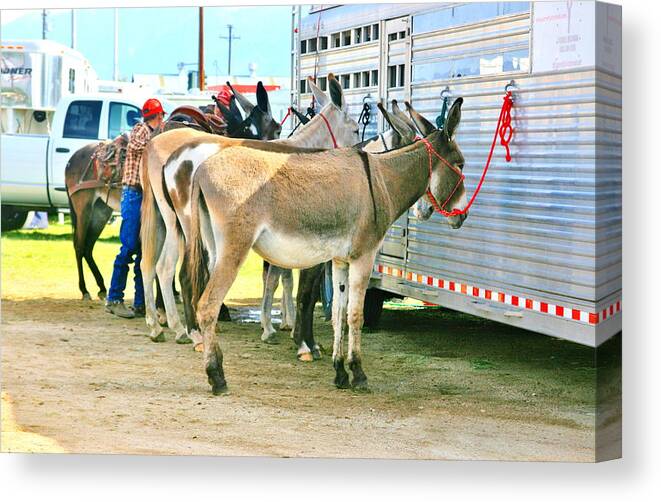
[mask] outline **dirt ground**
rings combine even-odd
[[[2,329],[3,451],[61,451],[88,453],[176,454],[305,457],[362,457],[425,459],[489,459],[594,461],[595,350],[441,309],[385,311],[379,331],[363,334],[364,368],[371,386],[368,393],[334,389],[332,384],[333,372],[328,352],[316,363],[299,363],[287,333],[282,332],[280,345],[266,345],[259,341],[259,325],[246,323],[220,323],[220,330],[229,390],[224,396],[212,397],[203,372],[201,355],[174,343],[170,333],[166,343],[156,344],[147,339],[144,320],[122,320],[105,313],[100,302],[46,298],[2,301]],[[331,325],[318,316],[314,324],[318,339],[325,348],[331,348]],[[234,301],[235,309],[258,304],[256,299]]]

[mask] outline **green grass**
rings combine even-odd
[[[79,298],[78,279],[72,237],[72,229],[68,217],[64,225],[58,224],[56,218],[51,218],[49,228],[44,230],[20,230],[3,233],[1,241],[2,249],[1,289],[2,297],[6,299],[49,298]],[[253,300],[258,303],[262,293],[262,261],[260,257],[251,252],[228,295],[228,301],[240,301]],[[109,287],[114,259],[119,249],[119,235],[120,218],[113,223],[106,226],[94,249],[94,257],[103,275],[106,287]],[[98,290],[93,277],[85,263],[85,280],[89,291],[94,296]],[[129,287],[127,287],[127,297],[132,299],[132,275],[129,275]]]

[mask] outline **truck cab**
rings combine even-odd
[[[60,208],[69,207],[65,184],[65,168],[72,154],[85,145],[114,137],[132,128],[140,119],[140,98],[127,96],[120,93],[95,93],[63,96],[60,100],[53,116],[50,134],[35,134],[3,133],[2,138],[1,164],[1,192],[3,208],[10,206],[18,210]]]

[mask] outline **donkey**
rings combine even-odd
[[[329,260],[333,260],[333,312],[335,385],[339,388],[367,388],[367,378],[362,368],[361,355],[361,333],[364,297],[376,255],[390,225],[425,193],[448,211],[446,218],[452,228],[460,228],[467,216],[463,210],[467,204],[462,172],[464,159],[452,136],[459,123],[463,99],[458,98],[450,109],[445,130],[437,130],[415,143],[387,153],[372,154],[353,148],[324,151],[308,151],[263,143],[257,148],[239,146],[221,150],[199,166],[194,177],[191,204],[191,238],[187,249],[197,321],[203,336],[205,370],[214,395],[227,389],[222,363],[224,358],[214,332],[220,307],[251,247],[269,263],[288,268],[306,268]],[[351,383],[344,366],[345,358],[343,340],[348,325],[348,363],[353,375]],[[209,267],[205,259],[209,242],[214,246]]]
[[[307,362],[322,358],[319,346],[314,340],[312,329],[314,307],[319,296],[320,283],[324,268],[324,263],[308,269],[301,270],[299,276],[299,285],[296,297],[296,313],[294,329],[292,333],[292,337],[298,349],[297,357],[300,361]],[[390,126],[390,129],[358,145],[363,151],[375,153],[394,149],[414,142],[416,131],[414,124],[400,110],[396,100],[392,100],[392,107],[395,115],[390,115],[379,102],[378,107]],[[274,343],[275,330],[271,323],[271,310],[274,291],[277,287],[279,278],[283,276],[283,299],[287,297],[287,285],[285,278],[291,277],[291,270],[271,265],[267,270],[261,314],[261,322],[263,330],[262,340],[268,343]],[[287,321],[283,315],[283,324]],[[283,329],[282,323],[280,329]]]
[[[190,183],[195,170],[201,162],[216,152],[235,146],[260,144],[252,141],[247,142],[212,136],[193,131],[180,130],[161,135],[150,143],[144,157],[143,186],[151,188],[144,193],[142,210],[143,220],[141,231],[143,247],[142,270],[144,283],[151,285],[157,275],[161,284],[165,284],[174,277],[181,241],[188,242],[190,233]],[[311,86],[316,97],[323,106],[321,113],[302,128],[296,136],[286,140],[273,141],[270,143],[289,145],[312,145],[322,148],[331,148],[336,143],[344,145],[355,144],[358,139],[358,126],[346,112],[341,86],[331,74],[329,80],[331,100],[311,81]],[[179,343],[190,343],[194,340],[199,347],[202,342],[195,329],[195,321],[188,301],[186,268],[181,268],[180,278],[184,294],[184,305],[189,332],[181,323],[171,294],[167,287],[162,287],[169,327],[175,332],[175,340]],[[164,341],[165,337],[161,327],[155,320],[155,314],[152,287],[145,288],[146,320],[152,341]],[[293,298],[285,298],[285,315],[291,316],[293,325]]]
[[[93,257],[94,246],[113,212],[119,211],[121,192],[121,187],[100,184],[79,190],[81,182],[93,181],[93,172],[88,167],[97,144],[93,143],[77,150],[70,159],[65,169],[65,181],[69,203],[73,233],[73,240],[79,281],[78,284],[83,300],[90,300],[91,296],[86,286],[83,268],[83,258],[87,263],[97,283],[99,298],[104,299],[107,292],[103,277]],[[234,96],[246,111],[246,118],[241,117],[241,113],[234,105],[234,99],[231,100],[229,109],[221,106],[221,111],[228,126],[227,133],[233,137],[250,138],[262,135],[268,128],[273,126],[266,118],[266,111],[250,109],[250,101],[238,92]],[[177,117],[172,116],[165,124],[165,130],[191,126],[195,127],[194,123],[187,124],[170,120]]]

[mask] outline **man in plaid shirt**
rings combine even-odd
[[[143,152],[145,147],[155,131],[160,131],[163,124],[164,111],[160,102],[156,99],[148,99],[143,106],[142,113],[144,120],[135,125],[130,134],[127,150],[122,179],[121,213],[122,219],[120,230],[120,250],[115,260],[111,284],[107,297],[106,311],[123,318],[144,317],[144,292],[140,267],[141,253],[140,236],[140,212],[142,200],[142,188],[140,182],[140,170]],[[130,263],[134,262],[135,288],[133,308],[127,308],[124,303],[124,295]]]

